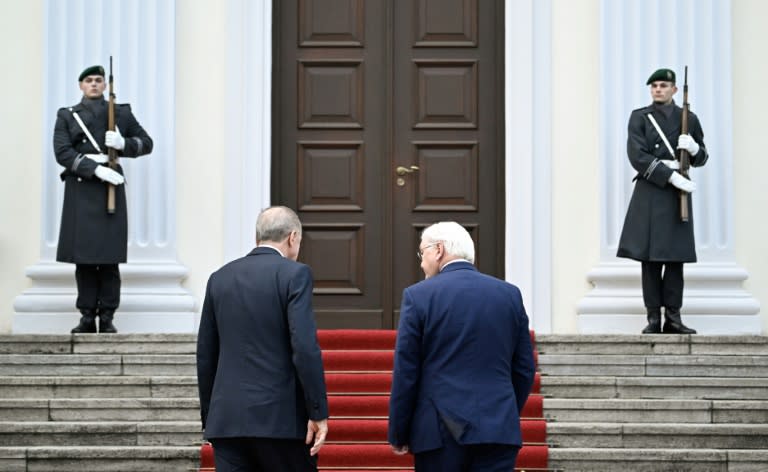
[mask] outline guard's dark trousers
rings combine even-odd
[[[99,332],[113,333],[117,332],[112,323],[114,313],[120,303],[120,292],[121,282],[118,264],[76,264],[75,276],[78,292],[76,306],[83,315],[80,323],[72,332],[95,332],[95,317],[98,313],[99,319]],[[91,323],[94,325],[91,331]]]
[[[644,303],[648,312],[648,326],[642,331],[646,334],[650,333],[695,334],[696,331],[685,326],[680,317],[680,307],[682,307],[684,282],[683,273],[683,262],[654,262],[646,261],[641,263],[642,285]],[[665,307],[665,325],[660,329],[661,307]]]

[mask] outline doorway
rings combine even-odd
[[[286,0],[274,3],[272,144],[272,202],[296,209],[305,227],[300,260],[311,267],[315,278],[314,307],[320,328],[396,328],[402,289],[423,278],[416,257],[421,229],[436,221],[454,220],[467,227],[476,244],[476,264],[481,271],[502,278],[504,274],[504,0],[385,0],[367,3],[362,0]]]

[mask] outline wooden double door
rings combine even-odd
[[[416,256],[422,229],[437,221],[454,220],[468,229],[476,244],[476,264],[481,271],[503,278],[504,260],[504,179],[503,0],[284,0],[274,1],[272,202],[296,209],[304,225],[300,260],[311,266],[315,279],[314,306],[320,328],[392,328],[397,326],[402,289],[423,278]]]

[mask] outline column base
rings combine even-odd
[[[747,316],[729,315],[725,316],[711,315],[688,315],[683,312],[682,319],[686,326],[696,330],[698,335],[759,335],[762,329],[761,318],[755,315]],[[640,334],[647,323],[646,315],[630,314],[579,314],[578,329],[580,334]]]
[[[683,306],[681,310],[683,320],[686,325],[697,330],[699,334],[762,334],[762,322],[759,315],[760,307],[759,302],[743,289],[742,284],[748,277],[748,272],[734,264],[698,263],[685,265],[685,284]],[[639,334],[647,322],[640,281],[640,268],[638,263],[618,262],[602,264],[588,274],[588,279],[595,287],[578,304],[577,311],[579,332],[585,334]]]
[[[151,263],[141,262],[120,265],[122,282],[121,293],[121,303],[115,315],[115,323],[120,333],[196,333],[199,317],[195,309],[195,299],[180,284],[187,274],[187,269],[178,263],[170,262]],[[80,315],[74,306],[77,295],[74,277],[74,265],[51,262],[42,262],[27,269],[26,275],[32,279],[34,285],[15,298],[12,334],[68,334],[77,323]]]

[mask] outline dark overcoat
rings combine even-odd
[[[673,159],[666,145],[647,116],[651,112],[674,150],[681,132],[682,108],[673,104],[669,118],[658,106],[652,105],[632,111],[628,125],[627,152],[630,164],[638,173],[635,177],[635,187],[629,204],[616,256],[641,261],[670,262],[696,262],[691,193],[688,198],[689,222],[682,222],[680,218],[679,189],[667,182],[673,170],[660,161]],[[700,146],[699,152],[690,158],[691,165],[696,167],[704,165],[708,158],[702,128],[696,115],[689,111],[689,133]]]
[[[83,264],[115,264],[127,261],[127,217],[125,184],[116,186],[115,214],[107,214],[107,184],[95,176],[96,163],[89,159],[82,159],[82,155],[99,153],[73,116],[76,111],[103,152],[107,153],[105,138],[107,127],[107,102],[103,100],[84,100],[80,104],[58,110],[54,131],[53,143],[56,160],[64,169],[60,176],[65,184],[64,198],[56,261]],[[115,106],[117,127],[125,140],[125,148],[117,153],[119,157],[135,157],[151,153],[153,146],[152,139],[137,121],[127,103]],[[123,169],[118,164],[117,171],[123,175]]]
[[[466,260],[446,264],[438,274],[406,288],[403,293],[397,336],[389,410],[388,441],[395,446],[408,445],[411,452],[418,453],[443,447],[441,422],[459,444],[501,444],[521,446],[520,412],[525,404],[534,381],[535,366],[527,316],[519,289],[513,285],[481,273]]]
[[[209,278],[201,314],[196,351],[199,396],[204,437],[208,439],[234,437],[301,439],[306,437],[308,420],[322,420],[328,417],[328,404],[321,352],[317,341],[315,320],[312,305],[313,278],[309,266],[285,258],[271,247],[258,247],[245,257],[232,261],[212,274]]]

